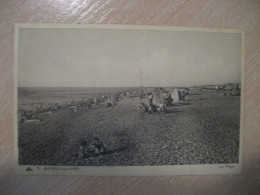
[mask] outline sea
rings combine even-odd
[[[19,87],[18,90],[18,110],[22,109],[25,110],[32,110],[39,106],[46,107],[56,104],[61,104],[59,105],[65,104],[68,102],[74,101],[76,102],[91,98],[98,97],[104,95],[108,96],[110,95],[127,91],[127,88],[93,88],[87,87],[89,88],[75,87]]]

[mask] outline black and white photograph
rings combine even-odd
[[[243,107],[242,103],[243,93],[243,34],[242,30],[177,27],[114,25],[17,24],[15,45],[16,79],[15,97],[16,101],[15,114],[16,150],[17,166],[21,173],[30,174],[123,175],[181,175],[241,173],[241,138]]]

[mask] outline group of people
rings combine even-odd
[[[139,105],[139,108],[143,111],[141,112],[147,113],[162,112],[167,112],[166,105],[166,103],[162,103],[158,105],[153,104],[153,96],[151,93],[148,97],[148,105],[143,102]]]
[[[95,137],[97,138],[94,138],[94,143],[89,147],[87,147],[87,145],[86,141],[82,141],[79,147],[78,159],[83,159],[84,157],[97,156],[102,155],[106,153],[106,150],[103,144],[99,139],[99,138]]]

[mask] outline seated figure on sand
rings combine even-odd
[[[159,104],[158,109],[159,112],[167,112],[166,105],[164,104]]]
[[[96,137],[94,140],[94,142],[90,147],[87,152],[88,154],[88,156],[97,156],[101,154],[101,155],[106,153],[106,150],[103,144],[99,139],[99,138]]]
[[[103,144],[99,139],[99,138],[96,137],[94,140],[93,146],[94,150],[94,154],[98,155],[103,154],[107,153],[106,152],[106,150]]]
[[[91,146],[87,148],[86,145],[87,145],[85,141],[82,141],[79,147],[78,158],[78,159],[82,159],[86,157],[86,158],[89,157],[96,157],[94,156],[102,155],[106,153],[106,150],[103,143],[99,140],[100,139],[96,137],[95,139],[94,137],[94,142]]]

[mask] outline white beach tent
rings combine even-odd
[[[153,94],[153,99],[152,103],[157,106],[161,105],[159,104],[164,104],[164,94],[163,93],[159,91],[155,91]]]
[[[171,96],[173,98],[173,102],[179,102],[180,100],[179,93],[177,89],[176,88],[172,91]]]

